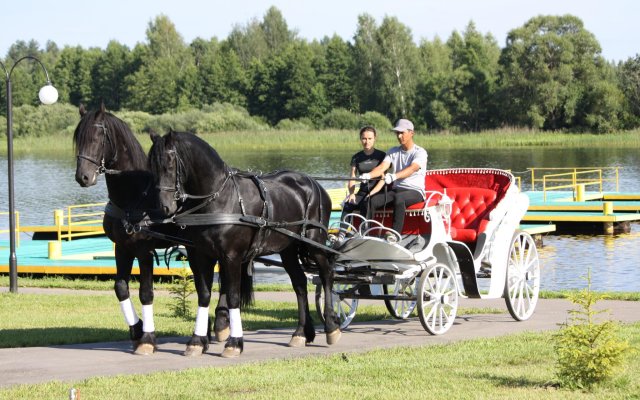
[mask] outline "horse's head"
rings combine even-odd
[[[149,167],[159,192],[159,201],[161,210],[167,217],[175,214],[179,206],[179,202],[182,194],[180,170],[181,161],[175,147],[174,138],[174,133],[170,132],[163,136],[160,136],[154,132],[150,133],[152,144],[148,157]]]
[[[79,108],[81,119],[75,130],[73,138],[77,161],[76,173],[75,177],[77,182],[83,187],[88,187],[96,184],[98,175],[104,172],[105,165],[111,158],[115,157],[115,150],[106,126],[105,121],[106,112],[103,104],[98,111],[87,111],[82,104]]]

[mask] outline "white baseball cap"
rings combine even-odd
[[[391,131],[402,132],[409,130],[413,131],[414,130],[414,126],[412,122],[410,120],[406,119],[398,119],[395,124]]]

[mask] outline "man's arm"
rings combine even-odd
[[[391,164],[390,162],[386,161],[382,161],[379,165],[375,167],[372,171],[367,174],[364,174],[359,177],[362,179],[368,179],[380,177],[384,176],[385,172],[387,171]]]

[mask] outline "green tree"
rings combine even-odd
[[[640,55],[637,54],[634,58],[630,58],[620,65],[617,71],[619,86],[624,96],[624,106],[626,113],[626,127],[629,128],[640,126]]]
[[[593,103],[595,99],[585,103],[582,98],[588,85],[603,78],[597,74],[598,66],[602,64],[601,47],[593,35],[585,29],[581,20],[575,16],[565,15],[563,16],[539,16],[531,19],[523,26],[509,32],[500,60],[502,71],[502,107],[505,119],[512,124],[552,130],[570,128],[580,112],[578,108],[579,104]]]
[[[92,71],[95,65],[100,58],[101,52],[98,48],[93,48],[86,50],[79,46],[72,47],[68,46],[61,51],[54,69],[54,74],[56,78],[56,87],[59,93],[59,101],[70,103],[78,107],[81,103],[90,103],[93,99],[92,84],[93,80]]]
[[[319,73],[319,80],[323,84],[329,104],[331,108],[343,108],[353,112],[358,110],[358,96],[354,87],[354,64],[351,50],[349,44],[337,35],[333,35],[330,39],[326,38],[323,44],[325,49],[322,67]]]
[[[263,62],[254,62],[252,71],[253,81],[248,99],[249,111],[253,114],[263,116],[273,125],[284,118],[293,119],[305,117],[317,120],[327,111],[328,107],[323,85],[319,82],[312,65],[313,55],[308,45],[303,41],[290,46],[281,55],[273,55]]]
[[[378,91],[381,97],[378,102],[382,107],[380,111],[393,118],[406,117],[411,118],[416,95],[417,79],[421,67],[418,61],[418,53],[417,48],[413,41],[410,29],[404,25],[395,17],[385,17],[376,35],[380,51],[380,85]]]
[[[291,46],[287,52],[286,63],[286,71],[284,85],[286,101],[285,104],[285,118],[294,119],[306,117],[316,121],[329,110],[323,85],[319,82],[312,64],[313,56],[308,45],[305,43],[301,42],[296,45]]]
[[[196,91],[196,82],[197,72],[190,52],[174,25],[167,16],[161,15],[149,23],[146,33],[149,45],[140,47],[134,53],[138,53],[140,60],[140,65],[136,72],[124,79],[130,95],[124,103],[127,108],[156,114],[160,114],[175,109],[188,108],[191,104],[191,98]]]
[[[248,70],[254,61],[261,61],[265,59],[269,53],[265,36],[258,20],[254,19],[245,26],[235,26],[223,44],[235,53],[238,57],[244,69]]]
[[[107,109],[116,111],[121,109],[123,103],[127,96],[127,87],[124,79],[133,72],[133,57],[130,48],[113,40],[109,42],[105,51],[100,54],[92,70],[92,88],[93,98],[89,106],[96,109],[102,101]]]
[[[289,30],[286,22],[280,11],[275,7],[270,7],[263,17],[262,22],[254,18],[244,26],[239,25],[235,26],[223,45],[233,50],[239,59],[244,69],[248,71],[254,61],[263,61],[268,57],[281,52],[289,45],[295,41],[296,33]]]
[[[451,49],[452,71],[448,89],[452,91],[448,106],[453,119],[453,124],[464,130],[476,131],[492,127],[492,123],[495,113],[495,101],[496,83],[498,75],[498,62],[500,54],[500,49],[491,34],[484,36],[476,30],[475,24],[471,21],[467,26],[462,36],[454,32],[446,45]]]
[[[374,18],[368,14],[363,14],[358,17],[358,23],[356,32],[354,36],[353,52],[354,66],[354,84],[358,98],[360,99],[360,111],[375,110],[380,111],[378,100],[378,89],[381,83],[379,62],[381,55],[381,50],[377,38],[377,25]]]
[[[601,133],[611,132],[623,126],[624,114],[624,96],[616,81],[614,65],[607,64],[601,56],[594,65],[593,74],[593,78],[586,80],[583,94],[580,98],[580,103],[578,104],[576,116],[572,122],[573,129],[577,130]]]
[[[436,129],[449,129],[452,122],[452,116],[447,104],[447,98],[449,82],[453,75],[453,70],[451,54],[451,50],[438,36],[430,42],[424,39],[419,46],[420,62],[423,66],[418,77],[418,83],[415,114],[417,123]]]
[[[196,87],[193,104],[198,107],[217,102],[246,106],[246,91],[248,86],[246,72],[242,67],[236,53],[230,48],[225,48],[215,39],[208,41],[197,39],[192,42],[190,46],[197,70]]]
[[[268,50],[268,54],[278,53],[284,50],[296,39],[296,33],[289,30],[288,26],[280,10],[273,6],[272,5],[266,12],[260,25]]]

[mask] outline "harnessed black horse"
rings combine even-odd
[[[222,356],[237,357],[243,350],[242,326],[240,320],[240,307],[250,303],[252,298],[252,260],[257,256],[279,253],[297,296],[299,321],[289,346],[302,346],[313,341],[315,334],[307,299],[307,280],[299,261],[303,261],[305,269],[319,272],[325,294],[324,320],[327,343],[332,344],[338,341],[341,334],[331,302],[332,274],[330,249],[325,246],[331,207],[331,201],[327,193],[316,181],[301,173],[285,171],[262,175],[241,172],[226,165],[213,148],[201,139],[190,133],[171,132],[161,137],[152,133],[153,144],[149,154],[149,165],[160,191],[160,204],[171,222],[185,227],[185,235],[198,250],[196,257],[190,257],[190,264],[194,273],[199,305],[198,316],[207,311],[211,290],[203,283],[210,280],[215,262],[219,262],[223,290],[226,294],[231,322],[231,333]],[[189,345],[207,347],[197,318],[195,331]]]
[[[148,220],[159,218],[153,215],[153,210],[159,210],[158,192],[153,182],[153,177],[148,170],[147,157],[140,144],[126,124],[106,110],[103,104],[98,111],[86,111],[84,106],[80,106],[81,119],[75,130],[73,138],[77,159],[76,180],[83,188],[95,185],[99,175],[104,174],[108,191],[109,201],[105,209],[103,224],[106,235],[115,243],[116,273],[114,288],[126,322],[129,326],[131,339],[136,354],[151,354],[157,349],[153,316],[153,265],[156,248],[167,248],[172,246],[182,233],[176,226],[166,225],[155,227],[153,231],[140,229]],[[140,285],[139,296],[142,307],[142,320],[138,316],[130,299],[129,286],[134,258],[137,258],[140,270]]]

